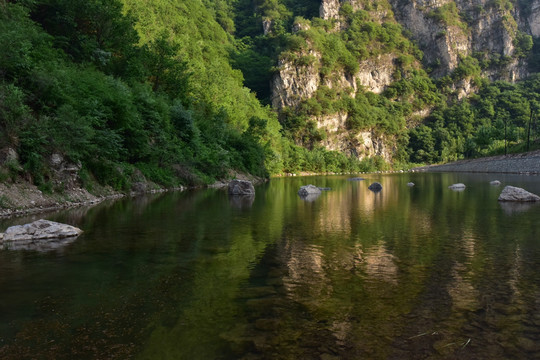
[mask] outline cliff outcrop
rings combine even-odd
[[[282,56],[272,82],[272,106],[279,111],[301,108],[306,101],[318,96],[318,91],[323,87],[334,90],[340,96],[356,97],[359,92],[366,93],[383,94],[393,100],[409,101],[413,105],[411,111],[403,115],[410,118],[418,114],[429,114],[431,107],[416,98],[414,93],[404,97],[388,95],[385,91],[402,80],[414,77],[414,68],[425,68],[432,78],[440,78],[448,75],[447,90],[454,99],[462,100],[478,89],[478,83],[474,81],[480,76],[493,80],[517,81],[530,75],[526,54],[532,49],[532,36],[540,37],[540,0],[535,0],[528,3],[507,0],[501,1],[481,0],[393,0],[374,2],[355,0],[320,0],[319,17],[327,21],[325,26],[327,33],[336,35],[343,34],[353,25],[347,16],[359,10],[364,12],[365,21],[384,26],[400,25],[423,53],[423,58],[400,48],[385,50],[385,43],[372,43],[367,46],[368,52],[375,48],[381,50],[359,57],[355,66],[333,67],[330,73],[323,71],[326,54],[308,41],[307,48],[292,56]],[[342,108],[332,110],[324,109],[322,114],[311,114],[310,119],[323,134],[317,143],[330,150],[335,150],[359,157],[378,155],[388,161],[392,160],[395,139],[373,125],[361,125],[352,131],[349,125],[350,114]],[[461,65],[466,63],[475,65],[478,72],[473,75],[462,70]],[[404,69],[403,63],[406,58],[416,58],[408,70]],[[295,24],[294,33],[308,30],[309,26]],[[361,29],[367,34],[374,28],[371,24]]]
[[[389,0],[393,6],[396,19],[405,29],[409,30],[423,52],[425,63],[433,67],[433,76],[442,76],[450,73],[457,68],[461,57],[472,56],[491,63],[489,67],[484,74],[493,80],[515,81],[528,76],[527,63],[521,58],[520,37],[531,35],[536,36],[540,30],[540,8],[537,1],[533,2],[528,10],[523,11],[518,5],[508,1],[470,0],[414,0],[410,1],[396,0]]]

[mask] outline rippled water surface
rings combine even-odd
[[[50,249],[0,250],[0,358],[5,359],[480,359],[540,359],[540,204],[502,204],[496,201],[504,185],[515,185],[540,194],[540,177],[534,176],[451,174],[369,174],[364,181],[348,181],[349,176],[335,176],[277,179],[257,187],[255,199],[230,198],[223,189],[172,193],[106,203],[93,208],[43,215],[48,219],[77,225],[86,232],[77,239]],[[300,186],[308,184],[332,188],[318,197],[305,200],[296,195]],[[28,222],[33,218],[0,220],[0,231],[13,224]],[[378,194],[368,190],[369,183],[379,181],[384,187]],[[449,184],[464,182],[468,188],[460,192],[448,189]],[[497,177],[503,184],[498,187],[488,184]]]

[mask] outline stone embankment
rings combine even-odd
[[[446,164],[426,166],[413,169],[413,171],[440,172],[466,172],[489,173],[531,174],[540,174],[540,150],[532,152],[489,157],[476,159],[464,160]]]

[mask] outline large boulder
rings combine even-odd
[[[306,197],[309,195],[320,195],[321,193],[321,189],[313,185],[309,184],[310,185],[303,186],[299,189],[298,194],[301,197]]]
[[[59,239],[75,237],[81,234],[82,230],[73,226],[41,219],[28,224],[13,226],[8,228],[3,235],[2,241],[5,242],[33,241],[40,240]]]
[[[506,186],[503,190],[498,199],[500,201],[508,201],[527,202],[531,202],[540,201],[540,196],[536,195],[525,190],[521,188],[512,186]]]
[[[374,182],[367,188],[370,190],[374,192],[380,192],[382,189],[382,185],[379,183],[378,182]]]
[[[253,185],[250,181],[244,180],[240,180],[236,179],[231,181],[230,180],[228,187],[228,193],[231,195],[243,195],[254,196],[255,194],[255,190]]]

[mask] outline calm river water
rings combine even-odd
[[[86,231],[77,240],[54,249],[0,250],[0,359],[321,359],[540,359],[540,205],[499,204],[497,199],[504,185],[515,185],[540,194],[540,177],[531,175],[415,174],[365,174],[366,181],[348,181],[349,176],[334,176],[275,179],[257,187],[254,200],[230,198],[225,191],[215,189],[156,195],[101,204],[96,207],[43,215],[47,219],[74,224]],[[308,184],[332,188],[315,199],[303,200],[296,194],[300,186]],[[1,220],[0,231],[33,218]],[[372,193],[367,186],[377,180],[385,187],[380,193]],[[451,191],[447,186],[460,181],[468,186],[463,192]],[[502,186],[490,186],[489,180],[500,179]],[[406,185],[410,180],[417,184],[411,188]]]

